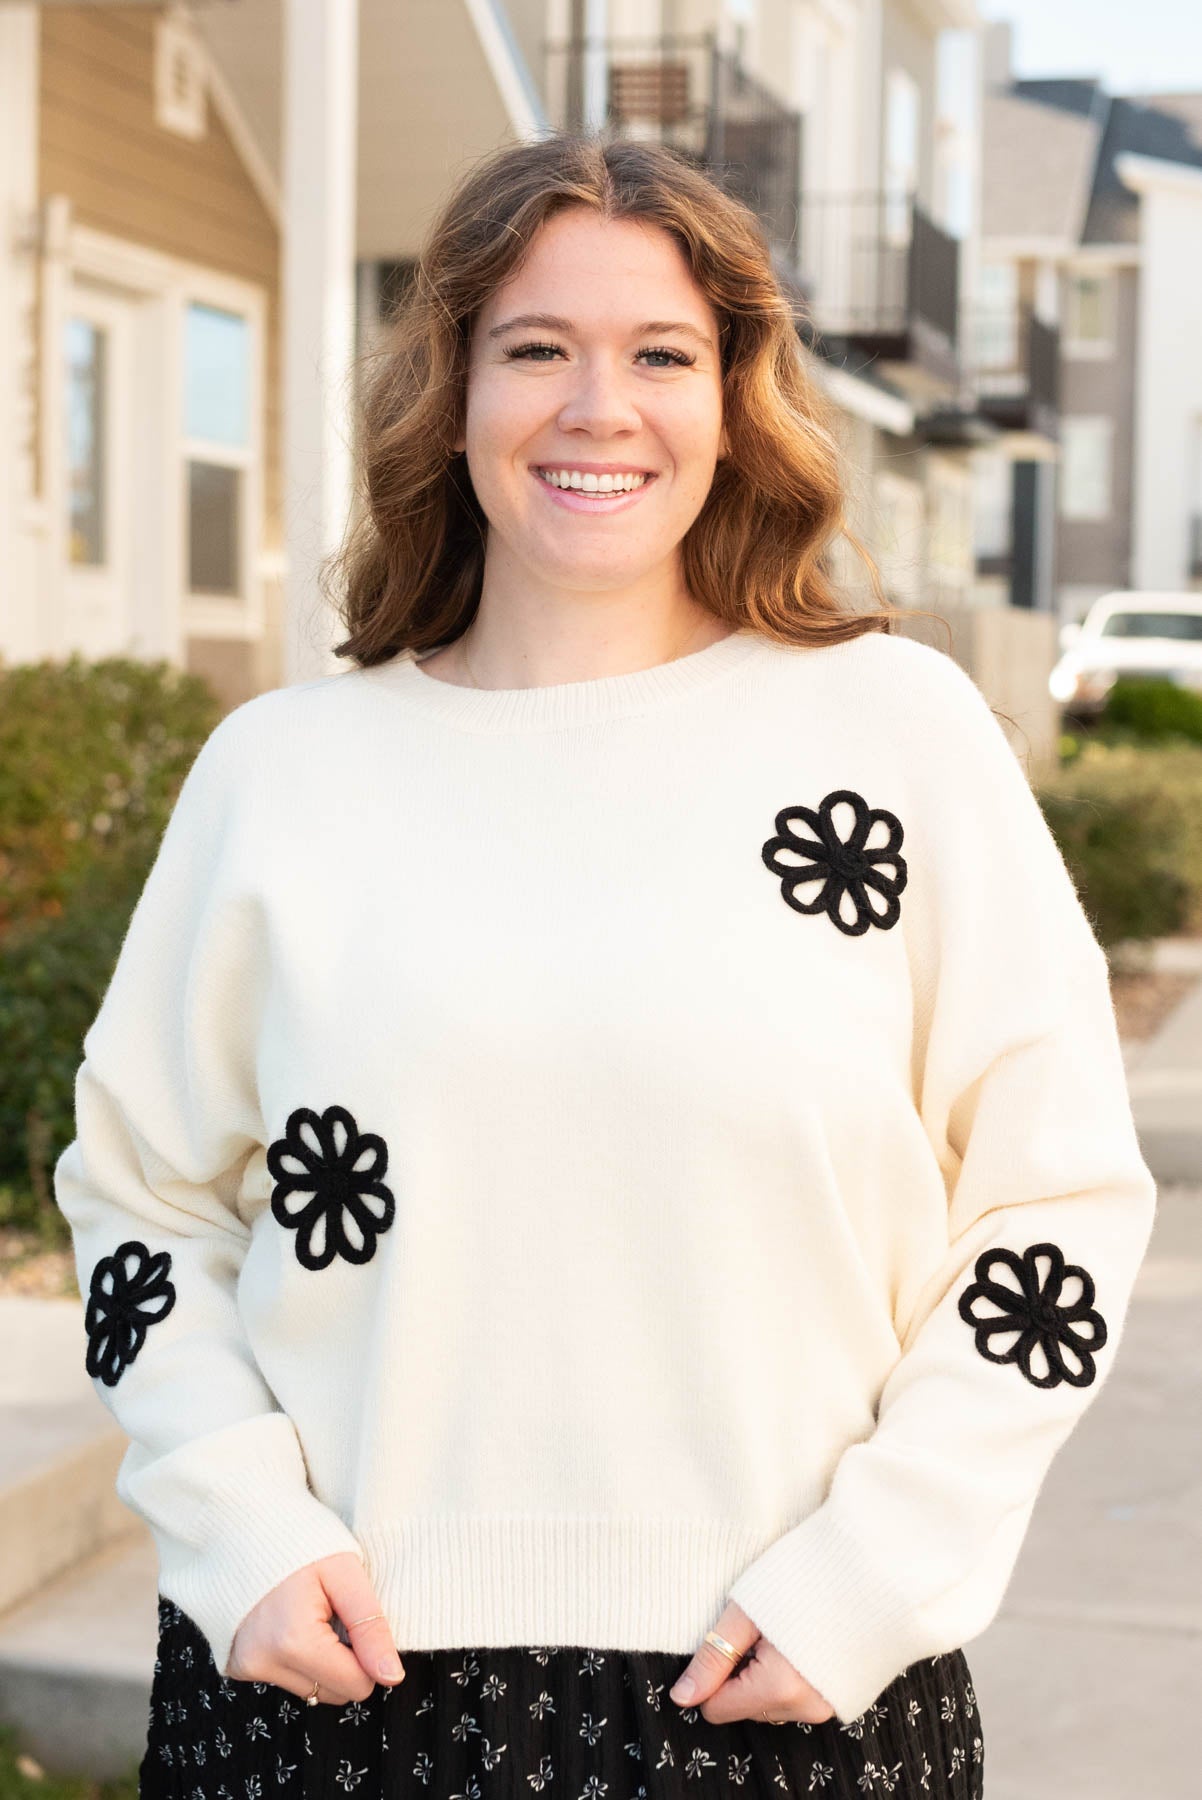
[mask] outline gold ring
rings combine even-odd
[[[350,1623],[347,1628],[352,1629],[359,1625],[386,1616],[381,1611],[375,1614],[366,1616],[367,1617]]]
[[[722,1654],[730,1659],[732,1663],[737,1664],[742,1658],[743,1653],[721,1636],[714,1629],[706,1632],[703,1642],[710,1644]]]

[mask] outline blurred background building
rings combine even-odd
[[[424,230],[457,170],[498,143],[562,125],[604,128],[676,145],[740,194],[760,215],[783,281],[796,293],[815,372],[838,407],[852,487],[852,525],[876,557],[893,603],[938,611],[951,625],[954,651],[995,703],[1021,719],[1037,755],[1053,742],[1058,718],[1046,690],[1060,623],[1108,585],[1196,582],[1202,562],[1202,371],[1186,328],[1202,238],[1202,102],[1111,99],[1091,80],[1011,81],[1004,28],[983,26],[974,0],[350,0],[200,0],[188,5],[0,1],[0,653],[10,662],[68,653],[165,656],[206,675],[227,701],[328,668],[335,623],[317,595],[317,567],[341,536],[351,502],[354,354],[371,349],[410,272]],[[1164,432],[1181,450],[1165,480]],[[914,619],[914,632],[943,645],[929,621]]]

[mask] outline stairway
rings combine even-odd
[[[134,1774],[145,1747],[149,1700],[157,1642],[157,1553],[148,1529],[116,1496],[114,1482],[127,1440],[97,1395],[84,1367],[85,1340],[81,1302],[0,1295],[0,1722],[16,1729],[18,1747],[51,1774],[107,1779]]]

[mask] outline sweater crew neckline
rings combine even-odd
[[[765,639],[754,627],[742,626],[695,652],[636,671],[576,681],[515,688],[477,688],[451,683],[424,671],[414,651],[406,650],[373,670],[429,714],[466,729],[486,732],[569,726],[639,713],[704,687],[744,664]]]

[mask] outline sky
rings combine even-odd
[[[1098,76],[1111,92],[1126,93],[1202,90],[1202,6],[1191,0],[1039,0],[982,0],[981,13],[986,19],[1007,19],[1013,23],[1013,65],[1018,77],[1054,75]]]

